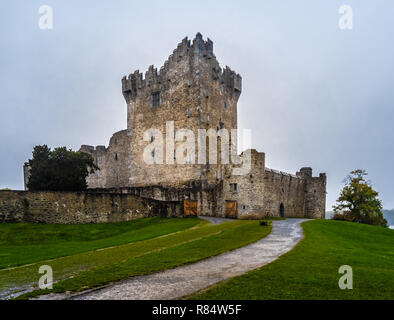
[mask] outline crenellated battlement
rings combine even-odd
[[[82,145],[79,150],[79,152],[84,152],[89,153],[93,155],[93,154],[104,153],[106,152],[106,147],[101,145],[94,147],[96,146],[86,145]]]
[[[218,81],[222,85],[224,85],[224,89],[238,98],[242,90],[242,77],[227,66],[223,70],[220,66],[213,52],[213,43],[209,38],[205,41],[200,33],[198,33],[192,42],[186,37],[177,45],[177,47],[164,63],[164,64],[159,70],[152,65],[148,69],[144,74],[138,70],[122,78],[122,92],[127,103],[135,100],[139,91],[154,87],[163,90],[167,90],[170,86],[171,82],[175,82],[180,78],[187,78],[188,83],[197,83],[201,78],[202,74],[207,75],[211,80]]]

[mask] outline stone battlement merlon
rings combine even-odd
[[[297,179],[301,179],[301,177],[290,173],[281,171],[275,169],[271,169],[266,167],[264,168],[265,172],[269,172],[279,175],[287,176]]]
[[[296,174],[292,174],[287,172],[280,171],[278,170],[265,167],[264,169],[266,173],[267,172],[273,173],[278,175],[289,176],[293,178],[303,179],[307,178],[325,180],[326,178],[326,174],[324,173],[320,173],[319,176],[314,177],[313,175],[312,177],[312,168],[306,167],[308,168],[302,168],[299,173],[298,171]]]
[[[101,145],[96,146],[86,145],[82,145],[78,151],[80,152],[84,152],[89,153],[93,155],[97,154],[98,153],[105,153],[107,150],[105,146]]]
[[[227,66],[222,69],[213,52],[213,43],[209,38],[205,41],[200,33],[198,33],[192,43],[186,36],[165,62],[159,71],[152,64],[145,73],[145,75],[138,70],[122,78],[122,92],[127,103],[136,99],[138,91],[144,88],[158,85],[165,90],[173,79],[175,74],[177,74],[180,64],[186,62],[196,62],[194,63],[189,63],[190,68],[196,68],[196,64],[205,64],[205,70],[208,70],[212,80],[219,81],[225,88],[227,92],[233,93],[238,98],[242,90],[242,78],[239,74],[232,70]],[[198,72],[201,70],[187,70],[183,69],[183,72],[189,72],[190,82],[194,72]]]

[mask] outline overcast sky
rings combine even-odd
[[[214,51],[221,66],[228,65],[243,76],[243,90],[238,107],[239,127],[252,129],[252,147],[265,152],[267,167],[294,173],[305,165],[313,167],[315,175],[326,171],[328,178],[328,211],[338,196],[344,178],[350,170],[358,168],[366,169],[386,208],[394,208],[394,147],[394,73],[394,2],[386,0],[337,0],[189,1],[105,1],[1,0],[0,5],[0,160],[0,188],[23,189],[22,164],[30,157],[33,146],[40,144],[78,149],[81,144],[106,145],[113,132],[126,128],[126,105],[121,92],[121,77],[137,69],[144,72],[150,64],[160,67],[179,42],[186,36],[193,39],[197,31],[214,41]],[[53,6],[53,30],[41,30],[38,25],[39,16],[38,9],[42,5]],[[353,30],[341,30],[338,25],[340,15],[338,11],[342,3],[353,7]]]

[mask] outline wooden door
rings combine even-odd
[[[197,201],[193,200],[184,200],[184,216],[198,216],[198,205]]]
[[[237,201],[226,201],[225,206],[225,217],[228,218],[236,218],[237,216]]]

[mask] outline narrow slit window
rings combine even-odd
[[[154,92],[153,94],[152,92],[151,99],[151,103],[152,107],[157,107],[161,105],[161,99],[160,92]]]

